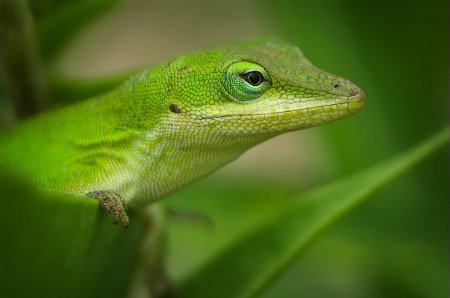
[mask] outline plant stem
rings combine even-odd
[[[0,70],[4,79],[5,93],[3,95],[8,97],[13,107],[15,114],[15,118],[24,118],[32,115],[45,108],[48,104],[46,77],[42,68],[35,35],[32,16],[26,0],[2,0],[0,3]]]

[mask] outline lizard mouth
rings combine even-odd
[[[325,100],[321,99],[307,101],[303,101],[280,105],[281,106],[274,105],[270,108],[266,108],[266,111],[262,112],[261,109],[255,109],[238,113],[231,112],[223,115],[205,116],[201,119],[224,119],[240,119],[244,120],[257,119],[264,119],[277,121],[290,118],[294,119],[300,116],[305,117],[317,118],[317,115],[324,115],[328,114],[332,117],[331,121],[347,117],[355,113],[361,109],[364,103],[365,95],[363,91],[359,90],[356,94],[350,97],[335,99],[335,102],[329,99]],[[326,123],[327,117],[324,118]]]

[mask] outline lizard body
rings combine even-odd
[[[199,51],[172,59],[132,77],[117,89],[107,94],[56,110],[44,113],[2,133],[0,137],[0,170],[29,179],[40,189],[106,199],[115,194],[131,208],[137,208],[164,197],[188,183],[214,171],[238,157],[248,149],[276,135],[328,123],[351,115],[363,107],[364,93],[351,82],[314,67],[304,56],[298,48],[282,42],[262,42],[227,46],[208,51]],[[125,213],[114,214],[114,206],[106,204],[106,209],[111,208],[116,223],[119,216],[126,217]]]

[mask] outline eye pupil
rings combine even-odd
[[[257,71],[252,71],[245,74],[244,73],[244,78],[246,82],[247,82],[253,86],[258,86],[262,84],[265,80],[263,74]]]

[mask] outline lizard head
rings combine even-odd
[[[169,62],[171,73],[168,85],[170,88],[165,110],[169,112],[170,123],[179,123],[179,130],[190,132],[236,137],[251,135],[262,140],[285,132],[303,129],[331,122],[352,115],[362,107],[364,100],[364,93],[355,85],[349,81],[326,72],[312,65],[297,47],[281,42],[264,42],[262,43],[230,46],[206,52],[198,52],[175,59]]]

